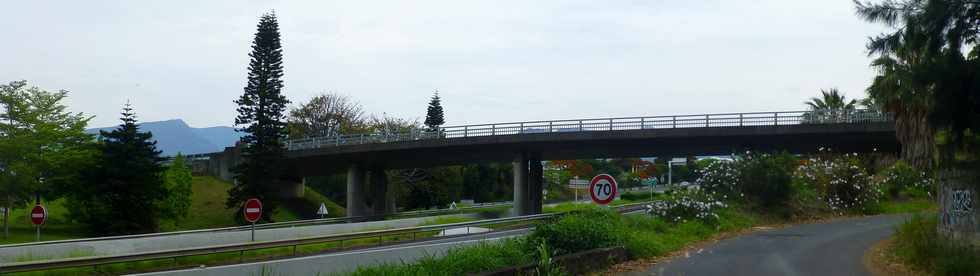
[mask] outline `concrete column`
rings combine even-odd
[[[389,213],[387,206],[388,196],[388,183],[386,174],[384,168],[377,167],[370,171],[371,198],[370,198],[372,214],[375,215],[379,215]]]
[[[513,208],[515,215],[525,215],[529,204],[527,195],[528,181],[528,164],[526,156],[522,154],[515,158],[513,162],[513,190],[514,194],[513,201]]]
[[[533,157],[529,159],[529,165],[527,195],[529,205],[525,206],[525,214],[529,215],[532,214],[538,214],[542,213],[544,180],[543,169],[540,158]]]
[[[347,216],[352,217],[369,215],[370,211],[365,204],[365,195],[364,191],[366,175],[364,169],[355,164],[349,168],[347,176],[347,191],[346,196],[347,200],[346,204],[347,212]]]
[[[305,177],[300,179],[291,179],[282,181],[282,188],[280,191],[280,197],[284,199],[302,198],[305,193]]]

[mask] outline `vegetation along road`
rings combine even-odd
[[[867,249],[877,242],[891,235],[897,225],[906,218],[901,215],[884,215],[867,217],[842,219],[824,223],[798,225],[779,229],[764,230],[727,240],[702,248],[690,250],[670,260],[641,271],[629,272],[624,275],[870,275],[862,263],[862,257]]]

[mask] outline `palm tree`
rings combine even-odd
[[[821,96],[812,98],[804,103],[810,107],[811,112],[804,114],[804,123],[831,123],[844,121],[849,113],[855,110],[857,102],[853,99],[849,101],[835,88],[825,90],[821,90]]]
[[[813,110],[824,110],[847,111],[854,110],[857,103],[855,100],[846,101],[845,96],[841,94],[837,88],[832,88],[828,90],[821,90],[821,97],[812,97],[806,104]]]

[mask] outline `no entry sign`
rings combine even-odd
[[[47,216],[47,212],[45,207],[39,204],[34,206],[31,210],[30,215],[31,223],[34,225],[41,225],[45,223]]]
[[[247,221],[254,223],[258,221],[261,217],[262,211],[262,205],[260,200],[256,198],[250,198],[245,202],[243,210],[244,216]]]
[[[617,184],[613,177],[607,174],[601,174],[594,177],[590,183],[589,189],[593,202],[603,205],[608,204],[614,200],[618,192]]]

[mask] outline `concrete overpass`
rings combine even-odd
[[[436,132],[415,131],[400,133],[378,133],[296,139],[288,141],[287,161],[290,175],[295,177],[293,187],[284,187],[285,194],[302,192],[301,177],[347,172],[347,206],[349,215],[367,215],[391,212],[394,206],[381,200],[387,197],[388,185],[384,170],[490,162],[512,162],[514,166],[514,207],[521,214],[540,213],[543,182],[541,160],[702,155],[726,155],[747,150],[758,151],[787,151],[793,153],[812,153],[823,147],[842,152],[897,152],[898,146],[891,117],[886,114],[862,110],[845,113],[825,112],[769,112],[568,120],[456,126],[443,128]],[[195,156],[198,160],[195,164],[215,175],[230,179],[227,169],[237,162],[238,156],[232,147],[224,152]]]

